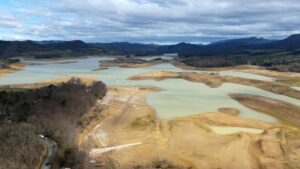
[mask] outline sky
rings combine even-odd
[[[0,40],[72,40],[79,39],[88,42],[122,42],[124,41],[142,43],[156,43],[163,44],[184,42],[193,43],[207,43],[219,40],[257,36],[272,39],[279,39],[284,38],[292,34],[300,33],[300,0],[0,0]]]

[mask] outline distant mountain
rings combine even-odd
[[[31,41],[0,41],[0,58],[11,57],[25,56],[42,57],[58,57],[76,54],[85,53],[96,53],[95,51],[100,50],[94,48],[88,44],[82,41],[78,40],[73,40],[75,41],[58,41],[56,42],[54,41],[43,43]]]
[[[110,53],[129,54],[137,54],[141,55],[146,54],[156,54],[159,46],[158,45],[150,44],[128,43],[130,42],[116,42],[114,43],[89,43],[94,47],[95,47],[99,48],[105,52]]]
[[[43,45],[47,44],[60,43],[65,41],[55,40],[46,40],[44,41],[32,41],[35,43]]]
[[[225,40],[214,42],[208,45],[219,45],[236,46],[253,45],[264,44],[272,42],[274,40],[264,39],[265,38],[249,37],[251,38],[247,38],[235,39]]]
[[[0,56],[5,57],[10,57],[17,56],[21,54],[26,51],[39,51],[43,48],[42,46],[38,44],[33,42],[34,41],[0,41]]]
[[[262,46],[263,49],[282,49],[289,50],[300,49],[300,34],[295,34],[293,35],[292,35],[285,39],[272,42],[268,44]]]
[[[68,50],[77,51],[91,48],[91,46],[84,42],[79,40],[76,40],[72,41],[64,41],[56,43],[53,43],[45,44],[44,47],[49,49],[64,50]]]
[[[168,53],[177,53],[181,56],[225,55],[256,50],[267,50],[271,49],[282,50],[291,50],[300,49],[300,34],[295,34],[285,39],[279,40],[269,40],[267,39],[254,37],[238,39],[234,39],[219,41],[206,45],[186,43],[184,42],[172,45],[167,45],[145,44],[123,42],[109,43],[86,43],[80,40],[68,41],[0,41],[0,57],[31,56],[39,58],[49,57],[77,56],[99,54],[107,54],[138,55],[154,55]]]
[[[173,45],[168,45],[160,46],[159,49],[159,53],[163,54],[166,53],[178,53],[180,55],[190,55],[194,53],[198,53],[199,51],[202,47],[202,46],[197,45],[183,42],[181,43],[180,43]]]

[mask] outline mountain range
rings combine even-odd
[[[110,43],[86,43],[80,40],[68,41],[0,41],[0,58],[5,58],[23,56],[30,56],[38,58],[45,58],[69,56],[74,56],[106,54],[140,55],[155,55],[167,53],[177,53],[181,56],[217,55],[237,53],[249,51],[270,50],[291,51],[300,49],[300,34],[295,34],[281,40],[272,40],[254,37],[238,39],[231,39],[214,42],[207,45],[185,43],[185,42],[172,45],[143,44],[137,43],[120,42]]]

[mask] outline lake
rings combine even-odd
[[[35,65],[28,65],[24,70],[2,77],[0,80],[0,85],[31,83],[35,83],[55,78],[70,76],[78,77],[87,76],[95,76],[110,86],[155,86],[161,88],[162,92],[155,92],[148,95],[146,99],[149,105],[155,109],[158,117],[164,119],[168,119],[176,117],[206,112],[213,112],[222,107],[229,107],[239,109],[241,117],[272,122],[277,121],[274,117],[249,109],[230,98],[228,94],[233,93],[255,94],[285,101],[298,105],[300,105],[299,100],[265,91],[254,87],[240,85],[236,84],[226,83],[217,88],[211,88],[205,84],[192,82],[181,79],[169,79],[160,81],[150,80],[135,81],[127,80],[128,77],[151,71],[165,70],[163,71],[183,71],[183,70],[167,63],[157,65],[148,67],[138,68],[127,68],[111,67],[107,69],[97,71],[93,71],[99,66],[99,61],[111,59],[113,58],[101,57],[103,58],[73,59],[74,63],[62,64],[54,63],[48,65],[49,61],[27,61],[27,63],[32,63]],[[236,76],[261,80],[272,80],[272,78],[246,73],[225,71],[219,74],[230,76]]]

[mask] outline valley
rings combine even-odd
[[[70,149],[64,145],[64,137],[50,134],[50,138],[58,140],[59,154],[55,157],[60,157],[63,162],[56,158],[51,164],[52,167],[59,166],[77,168],[83,166],[90,168],[129,168],[144,168],[163,165],[175,168],[220,168],[224,169],[241,168],[249,169],[298,168],[300,155],[299,143],[300,139],[300,130],[298,125],[300,105],[300,91],[294,88],[297,84],[283,82],[296,79],[300,76],[298,73],[280,73],[256,67],[234,67],[226,69],[213,68],[205,69],[192,68],[176,60],[165,60],[143,57],[143,61],[138,60],[138,67],[134,60],[119,60],[117,64],[110,64],[116,57],[88,57],[90,58],[54,61],[29,60],[24,62],[26,66],[24,70],[8,74],[0,79],[1,89],[17,89],[24,91],[46,88],[50,85],[60,86],[63,82],[70,81],[72,77],[80,78],[82,83],[88,86],[100,80],[107,85],[107,91],[104,97],[99,98],[85,109],[83,113],[70,121],[71,126],[77,126],[74,135],[68,139],[73,139]],[[106,68],[94,71],[101,66]],[[26,123],[33,124],[28,120]]]
[[[0,169],[300,169],[300,0],[254,0],[248,1],[236,0],[59,0],[0,0]]]

